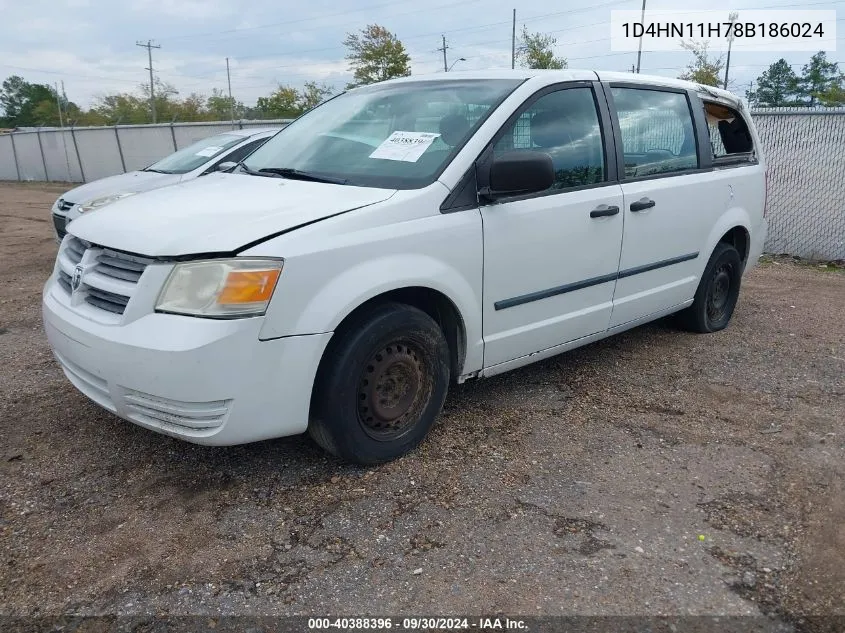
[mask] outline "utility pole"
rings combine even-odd
[[[513,11],[512,28],[512,63],[511,68],[514,69],[515,67],[515,60],[516,44],[515,46],[516,38],[516,10],[514,7]]]
[[[60,127],[64,128],[62,109],[61,98],[58,87],[58,83],[55,83],[56,95],[57,104],[60,123]]]
[[[62,98],[63,96],[66,103],[66,95],[64,95],[64,84],[62,80],[62,92],[60,97],[58,83],[55,83],[56,94],[60,125],[63,130],[64,124],[62,109]],[[61,135],[64,149],[68,178],[69,182],[71,179],[69,157],[68,153],[66,139],[63,131]]]
[[[232,124],[233,130],[235,126],[234,102],[232,97],[231,82],[229,64],[229,59],[227,56],[226,61],[227,78],[229,99]]]
[[[436,50],[443,52],[443,58],[444,72],[448,72],[447,57],[446,50],[447,52],[448,44],[447,46],[445,35],[442,35],[442,47]]]
[[[636,67],[636,73],[639,74],[640,73],[642,50],[642,45],[643,35],[641,34],[639,41],[637,60]],[[643,0],[642,5],[641,18],[640,23],[644,25],[644,16],[646,5],[646,0]]]
[[[734,23],[738,18],[738,12],[733,12],[729,14],[730,29],[731,29],[728,35],[728,48],[723,88],[727,91],[730,64],[732,43],[734,39],[734,32],[733,27]]]
[[[152,48],[160,49],[162,45],[151,45],[152,40],[148,40],[146,44],[140,41],[136,42],[136,45],[142,47],[147,48],[148,54],[149,67],[148,67],[150,78],[150,102],[152,123],[156,123],[156,115],[154,95],[154,83],[153,68],[151,52]]]

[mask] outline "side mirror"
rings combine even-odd
[[[236,167],[239,163],[232,161],[226,161],[221,163],[217,166],[216,171],[222,172],[226,172],[230,171]]]
[[[489,190],[486,194],[493,197],[528,194],[543,191],[552,186],[555,180],[554,166],[550,154],[533,150],[514,150],[502,154],[494,159],[490,169],[489,184]]]

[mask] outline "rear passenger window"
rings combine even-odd
[[[563,189],[600,183],[606,180],[601,128],[592,89],[588,88],[571,88],[550,93],[538,99],[525,109],[494,146],[494,156],[511,150],[532,149],[548,153],[552,158],[555,171],[555,181],[551,189]]]
[[[698,168],[698,161],[692,116],[686,94],[656,90],[617,87],[611,89],[619,120],[624,154],[625,176],[631,178],[663,174]]]
[[[753,150],[753,142],[750,132],[744,119],[737,111],[725,105],[711,102],[704,102],[704,108],[708,128],[713,159],[718,163],[745,162],[752,159],[749,155]]]

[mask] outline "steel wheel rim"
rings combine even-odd
[[[419,419],[427,401],[427,368],[422,352],[417,346],[409,342],[402,341],[387,344],[374,354],[364,366],[359,379],[357,393],[357,405],[358,418],[362,428],[372,438],[385,441],[397,439],[408,432]]]
[[[711,322],[720,322],[725,316],[729,308],[732,286],[732,265],[725,263],[718,267],[714,272],[708,287],[706,305],[707,317]]]

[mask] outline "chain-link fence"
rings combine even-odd
[[[845,108],[833,109],[759,109],[752,111],[769,168],[768,203],[769,232],[765,247],[767,252],[794,255],[810,259],[845,260]],[[54,128],[0,135],[0,180],[89,181],[145,166],[172,152],[207,136],[232,129],[232,122],[219,122],[62,129]],[[235,127],[284,126],[288,120],[234,122]],[[527,139],[527,122],[520,121],[517,127],[523,130]]]
[[[759,109],[752,112],[768,165],[768,210],[769,230],[765,250],[772,253],[794,255],[810,259],[845,260],[845,108],[819,110],[795,109]]]

